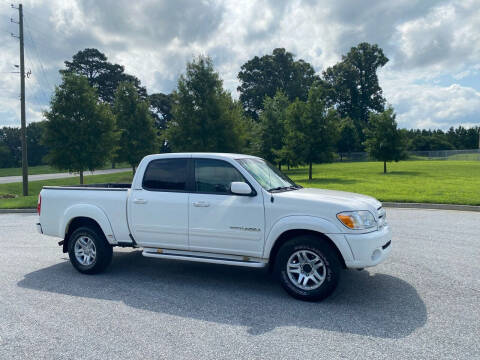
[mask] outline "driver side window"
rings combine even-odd
[[[238,170],[234,168],[231,164],[221,160],[209,159],[195,159],[195,184],[196,192],[202,193],[223,194],[231,194],[230,189],[231,182],[244,182],[245,180]]]

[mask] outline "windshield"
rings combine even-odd
[[[292,189],[301,188],[274,166],[263,159],[253,158],[246,158],[244,159],[237,159],[241,166],[247,170],[263,188],[269,191],[275,190]]]

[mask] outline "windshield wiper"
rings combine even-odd
[[[302,188],[300,185],[293,185],[289,186],[285,186],[272,188],[268,190],[269,192],[284,191],[290,190],[294,190]]]

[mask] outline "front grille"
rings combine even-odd
[[[383,251],[384,250],[390,246],[391,244],[391,240],[389,241],[385,244],[382,246]]]

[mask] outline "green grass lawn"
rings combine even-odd
[[[6,209],[17,208],[32,208],[36,207],[39,192],[44,185],[72,185],[79,184],[79,176],[73,178],[69,178],[46,180],[29,182],[29,196],[25,197],[21,196],[22,192],[22,183],[18,183],[0,184],[0,208]],[[123,173],[118,173],[103,175],[95,175],[85,176],[84,179],[85,184],[114,182],[112,183],[130,183],[132,180],[132,172],[121,172]],[[14,198],[5,198],[6,196],[10,196],[12,195],[18,195]]]
[[[31,175],[41,174],[60,173],[67,172],[64,170],[60,170],[56,168],[52,167],[48,165],[40,165],[38,166],[33,166],[29,167],[28,172]],[[0,177],[9,176],[22,176],[22,167],[19,168],[0,168]],[[116,168],[130,168],[129,164],[123,163],[119,163],[121,164],[116,164]],[[111,169],[111,164],[107,164],[99,169]]]
[[[397,163],[388,163],[388,173],[383,175],[383,163],[379,162],[334,163],[330,164],[315,165],[313,171],[313,180],[308,182],[308,169],[304,167],[296,168],[286,172],[290,177],[303,186],[342,190],[367,194],[375,197],[382,201],[440,203],[480,205],[480,161],[442,161],[404,161]],[[38,193],[43,185],[69,185],[78,184],[78,177],[70,178],[30,182],[30,190],[31,196],[21,197],[21,183],[4,184],[0,185],[0,208],[31,208],[36,206]],[[120,182],[131,182],[132,177],[131,172],[89,176],[85,177],[85,183]],[[16,195],[19,197],[9,199],[3,198],[7,194]]]
[[[373,196],[382,201],[406,202],[442,203],[457,204],[480,205],[480,161],[450,161],[442,160],[440,161],[403,161],[396,163],[387,163],[388,173],[383,175],[383,163],[377,162],[338,163],[314,165],[312,181],[308,181],[308,169],[305,167],[293,169],[286,172],[293,180],[306,187],[312,187],[341,190],[361,193]]]

